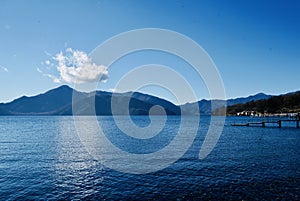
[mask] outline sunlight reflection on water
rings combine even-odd
[[[299,159],[300,153],[300,129],[290,128],[231,127],[230,123],[247,120],[243,119],[228,118],[225,128],[219,142],[211,154],[204,160],[198,160],[199,150],[209,123],[208,118],[203,117],[198,135],[187,153],[178,161],[167,168],[154,173],[143,175],[124,174],[105,167],[88,153],[77,135],[72,117],[0,117],[0,199],[5,200],[27,199],[31,200],[38,199],[70,199],[155,199],[159,200],[168,199],[237,199],[297,199],[300,183]],[[162,133],[162,142],[166,143],[173,138],[166,137],[179,123],[175,116],[174,119],[168,122],[166,133]],[[115,130],[109,117],[99,117],[102,123],[107,124],[108,136],[117,137],[121,134]],[[125,138],[115,139],[117,145],[123,145],[123,149],[134,151],[140,150],[142,146],[134,146],[134,142],[123,144]],[[91,146],[98,146],[97,141],[89,141]],[[145,147],[146,151],[152,151],[158,148]],[[82,122],[89,119],[82,116]],[[93,127],[85,127],[90,131]],[[169,140],[163,140],[164,136]]]

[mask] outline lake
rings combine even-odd
[[[277,199],[300,200],[300,129],[296,129],[294,125],[283,125],[283,128],[269,127],[232,127],[231,123],[244,123],[250,119],[246,117],[227,117],[222,135],[212,152],[205,158],[200,160],[198,156],[210,122],[210,117],[201,115],[199,129],[192,144],[181,158],[169,166],[161,170],[145,174],[133,174],[116,171],[103,165],[100,159],[94,157],[89,150],[89,143],[82,143],[83,139],[77,134],[73,117],[49,116],[29,116],[7,117],[0,117],[0,200],[80,200],[84,199],[89,200],[205,200],[225,199],[234,200],[273,200]],[[151,138],[142,140],[128,137],[119,130],[111,116],[96,117],[107,138],[116,146],[126,152],[136,154],[146,154],[156,152],[171,143],[179,129],[180,121],[180,116],[169,116],[163,129],[159,134]],[[138,125],[144,127],[150,123],[148,116],[133,116],[133,121]],[[92,117],[76,117],[82,122],[88,125]],[[92,132],[93,128],[86,126],[86,133]],[[120,123],[126,125],[126,121],[121,118]],[[93,145],[101,147],[96,140]],[[161,117],[152,117],[159,122]],[[190,139],[182,138],[182,143]],[[190,117],[192,122],[196,117]],[[152,158],[150,163],[157,159]]]

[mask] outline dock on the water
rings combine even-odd
[[[273,120],[269,120],[254,122],[249,122],[242,124],[230,124],[233,126],[248,126],[261,125],[262,127],[266,127],[266,124],[277,124],[280,129],[282,127],[282,123],[285,122],[295,122],[296,128],[299,128],[299,122],[300,122],[299,118],[295,119],[285,119]]]

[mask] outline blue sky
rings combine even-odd
[[[255,0],[243,1],[234,0],[230,1],[215,0],[209,1],[160,1],[156,0],[146,1],[90,0],[66,1],[1,0],[0,5],[0,102],[7,102],[24,95],[32,96],[66,83],[55,83],[52,79],[42,74],[49,74],[59,77],[56,67],[49,69],[45,63],[61,51],[66,52],[67,48],[89,53],[101,43],[117,34],[134,29],[149,28],[156,28],[169,29],[188,36],[204,48],[214,61],[222,77],[228,98],[246,96],[260,92],[271,94],[279,94],[299,90],[300,58],[300,2],[296,0],[278,1],[259,1]],[[157,63],[169,66],[177,71],[189,80],[199,99],[209,98],[205,85],[197,78],[184,62],[167,54],[149,51],[130,55],[115,63],[108,71],[108,79],[106,83],[99,84],[98,88],[102,90],[111,90],[120,77],[136,66],[152,63]],[[143,91],[172,100],[171,95],[160,89],[151,87]]]

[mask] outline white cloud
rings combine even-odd
[[[47,56],[52,57],[52,54],[47,51],[44,51],[44,52]]]
[[[108,74],[107,67],[102,65],[98,65],[92,62],[92,61],[85,52],[71,49],[72,48],[67,48],[65,53],[61,52],[55,55],[53,59],[56,63],[57,69],[60,74],[59,78],[55,78],[56,82],[57,80],[64,81],[70,83],[76,83],[81,84],[79,83],[97,82],[99,81],[106,82],[108,78]],[[45,60],[45,64],[50,65],[50,60],[49,63]]]
[[[37,70],[39,73],[43,73],[41,69],[39,68],[37,68]]]
[[[8,69],[6,67],[0,66],[1,68],[4,72],[8,72]]]
[[[61,83],[61,80],[55,76],[50,74],[42,74],[47,77],[48,77],[53,80],[54,83]]]
[[[46,65],[50,65],[52,63],[48,60],[47,60],[44,62]]]
[[[61,83],[61,80],[55,76],[50,74],[45,73],[39,68],[37,68],[37,72],[41,73],[42,75],[47,77],[53,80],[53,82],[57,83]]]

